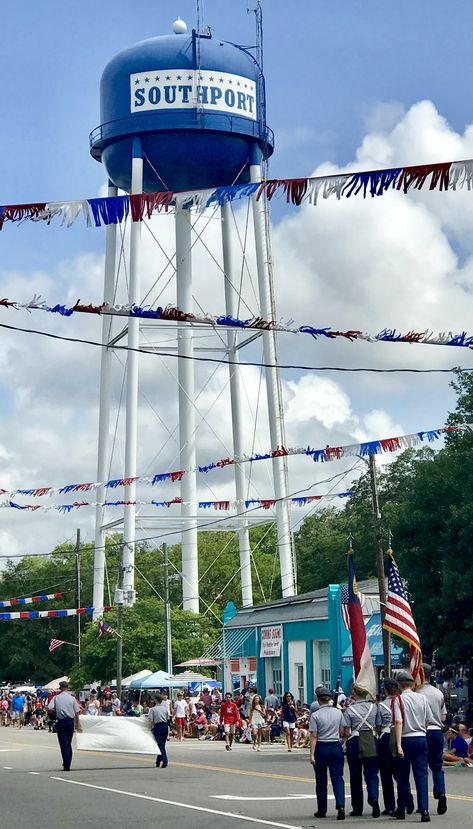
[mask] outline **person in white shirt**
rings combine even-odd
[[[186,727],[187,704],[183,697],[182,693],[178,692],[173,706],[176,725],[177,737],[180,741],[184,741],[184,735]]]
[[[100,709],[100,705],[97,699],[96,691],[91,691],[89,699],[86,706],[86,716],[99,716]]]
[[[437,813],[442,816],[447,810],[447,803],[445,777],[442,766],[443,762],[444,743],[443,726],[447,715],[444,695],[439,689],[430,684],[431,674],[431,666],[425,662],[423,666],[425,681],[424,685],[416,689],[417,693],[421,694],[428,700],[433,717],[427,728],[428,764],[433,776],[433,797],[438,800]]]
[[[417,792],[418,808],[421,814],[421,822],[430,822],[430,817],[428,809],[428,757],[426,733],[428,724],[432,721],[433,717],[428,700],[423,696],[413,692],[414,680],[411,674],[407,671],[399,671],[396,676],[401,692],[394,700],[393,708],[398,759],[398,805],[394,816],[398,819],[404,819],[410,789],[409,784],[410,769],[412,768]]]

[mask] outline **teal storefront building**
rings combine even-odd
[[[312,702],[316,685],[323,683],[334,689],[339,675],[345,692],[349,691],[353,676],[350,635],[344,625],[341,612],[340,584],[332,584],[326,588],[237,611],[231,603],[227,606],[222,636],[218,642],[225,690],[241,687],[248,681],[256,684],[260,694],[264,696],[271,687],[279,698],[287,690],[303,702]],[[377,580],[368,580],[357,585],[365,597],[363,611],[367,625],[375,614],[379,614],[379,597]],[[371,646],[379,649],[379,643],[372,638]]]

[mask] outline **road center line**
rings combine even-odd
[[[229,818],[276,827],[283,829],[302,829],[304,828],[294,824],[286,824],[219,810],[188,804],[181,803],[161,798],[154,797],[137,793],[114,789],[53,776],[51,779],[68,784],[76,785],[102,791],[131,797],[186,809],[194,811],[197,811]]]

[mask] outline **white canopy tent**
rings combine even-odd
[[[58,691],[60,682],[69,682],[68,676],[62,676],[52,680],[47,684],[43,686],[43,690],[52,691]]]

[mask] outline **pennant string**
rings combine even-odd
[[[168,471],[150,476],[137,476],[133,478],[118,478],[100,482],[71,483],[58,487],[47,486],[9,490],[2,488],[0,492],[9,499],[0,505],[17,509],[30,509],[11,500],[18,495],[38,497],[89,491],[102,487],[113,490],[135,483],[155,485],[164,481],[179,482],[188,472],[198,472],[206,474],[215,469],[222,469],[230,465],[248,463],[286,456],[310,456],[314,462],[322,463],[360,455],[364,457],[374,454],[395,452],[402,448],[414,447],[427,441],[431,443],[440,439],[446,434],[457,433],[473,433],[473,424],[466,423],[453,426],[445,426],[436,429],[360,443],[318,449],[310,447],[289,447],[279,446],[269,452],[225,458],[186,470]],[[85,501],[70,505],[63,505],[65,511],[89,504]],[[108,501],[105,505],[111,505]]]

